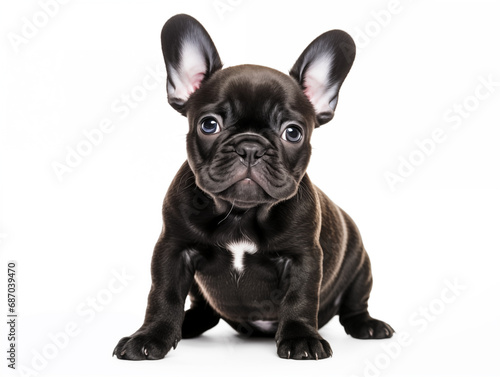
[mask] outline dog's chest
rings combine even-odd
[[[215,247],[197,264],[195,279],[204,297],[223,317],[237,321],[248,321],[251,313],[259,312],[258,318],[251,318],[251,320],[275,320],[277,315],[277,306],[272,304],[272,299],[276,299],[282,295],[281,279],[280,266],[284,265],[282,258],[270,257],[268,252],[259,249],[258,245],[248,241],[237,241]],[[263,304],[266,309],[264,313],[260,309]]]

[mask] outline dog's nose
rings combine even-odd
[[[255,142],[242,142],[236,146],[235,151],[240,157],[240,161],[246,166],[252,166],[256,165],[261,157],[265,155],[266,151],[265,147],[259,143]]]

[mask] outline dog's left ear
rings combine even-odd
[[[338,100],[338,95],[340,88],[352,65],[355,57],[356,49],[353,39],[346,33],[340,30],[331,30],[321,35],[317,38],[306,48],[290,71],[290,75],[300,84],[304,92],[315,108],[318,126],[326,123],[332,119]]]
[[[184,106],[191,94],[199,88],[205,80],[209,78],[212,74],[222,68],[222,63],[214,44],[208,33],[198,21],[189,15],[179,14],[169,19],[165,24],[161,33],[162,49],[167,71],[167,89],[168,101],[173,108],[185,115]]]

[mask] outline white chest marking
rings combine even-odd
[[[226,247],[233,255],[233,266],[236,270],[240,272],[243,270],[244,266],[243,264],[244,254],[247,253],[253,254],[257,251],[257,247],[254,243],[247,241],[241,241],[237,242],[233,242],[226,245]]]

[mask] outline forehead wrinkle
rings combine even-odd
[[[294,121],[303,125],[314,124],[314,109],[298,84],[291,84],[287,81],[292,82],[292,78],[263,67],[243,67],[230,67],[216,73],[210,82],[200,88],[197,99],[200,104],[211,98],[211,104],[203,106],[205,113],[214,112],[222,116],[227,126],[238,124],[252,124],[259,129],[263,126],[269,126],[274,129],[279,128],[287,121]],[[207,85],[211,82],[215,85]]]
[[[282,102],[273,99],[260,96],[250,103],[247,102],[248,106],[245,106],[244,101],[238,98],[233,97],[227,98],[220,106],[225,108],[226,120],[232,124],[251,125],[254,127],[265,125],[269,126],[278,131],[285,122],[292,121],[305,125],[306,121],[304,115],[299,112],[293,110],[286,101]]]

